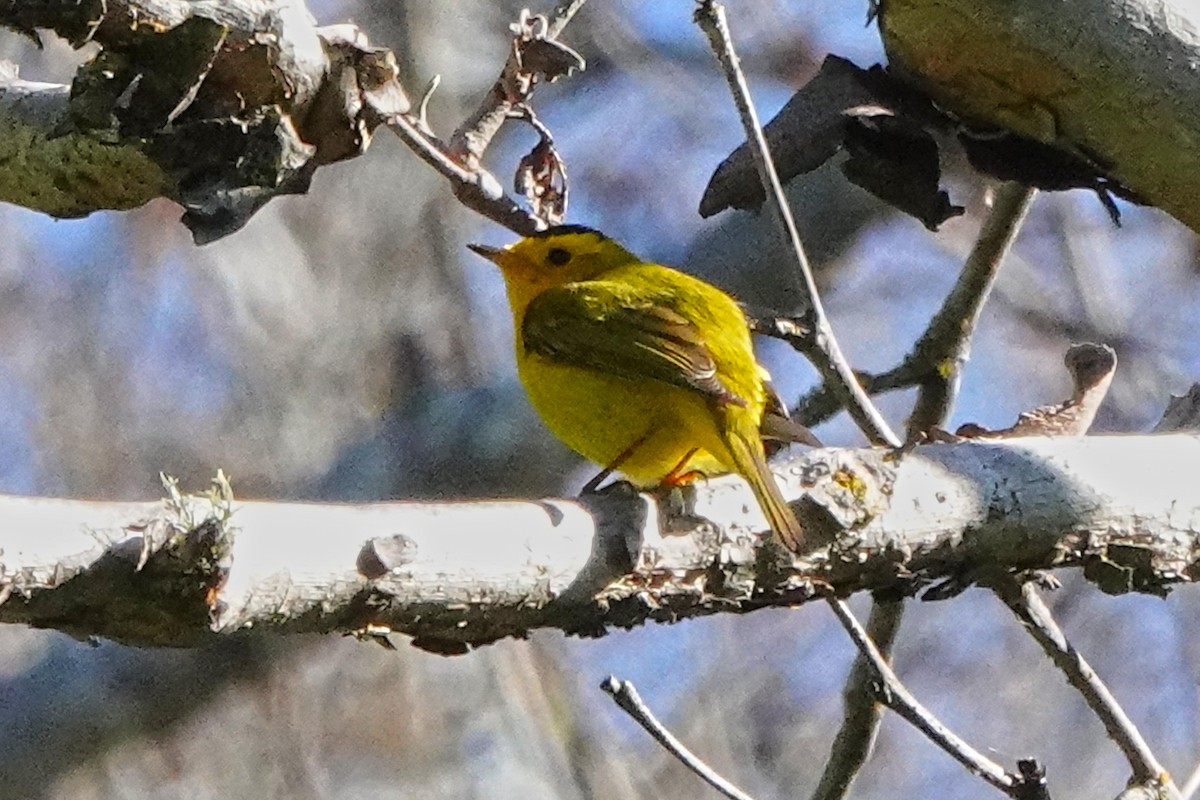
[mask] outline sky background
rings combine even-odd
[[[549,437],[529,408],[515,378],[501,278],[464,245],[508,243],[511,234],[457,206],[440,180],[387,133],[364,157],[320,170],[308,195],[276,199],[237,234],[198,249],[169,202],[63,222],[7,205],[0,209],[0,492],[105,499],[156,499],[162,470],[199,489],[222,467],[241,497],[364,500],[544,495],[575,491],[591,469]],[[825,608],[816,606],[642,628],[582,642],[549,631],[452,659],[329,638],[229,644],[198,652],[144,651],[11,627],[0,628],[0,797],[687,797],[709,791],[664,755],[595,688],[608,673],[630,679],[679,736],[759,798],[803,796],[814,786],[837,723],[851,646]],[[588,5],[563,37],[589,60],[588,71],[538,91],[534,104],[568,162],[572,191],[568,220],[600,228],[643,255],[708,277],[758,309],[778,298],[784,260],[771,219],[734,211],[703,221],[695,211],[712,169],[742,140],[734,105],[686,3],[596,2]],[[1122,363],[1094,431],[1148,431],[1168,400],[1198,378],[1196,237],[1161,212],[1122,205],[1124,225],[1115,229],[1094,195],[1040,194],[981,318],[952,427],[967,420],[1001,428],[1030,406],[1063,400],[1069,387],[1060,359],[1072,340],[1112,343]],[[1117,794],[1128,772],[1096,722],[994,598],[972,590],[947,603],[911,603],[895,658],[899,674],[948,724],[1006,765],[1032,754],[1047,764],[1056,798]],[[948,156],[946,186],[968,212],[933,234],[843,181],[833,166],[788,186],[836,331],[856,369],[885,370],[904,356],[950,288],[982,219],[986,185]],[[1182,588],[1169,598],[1105,597],[1069,574],[1051,601],[1063,626],[1112,686],[1170,769],[1185,777],[1198,758],[1194,592]],[[444,135],[462,120],[501,67],[518,4],[462,0],[427,2],[314,3],[320,23],[355,21],[398,54],[411,93],[440,73],[430,121]],[[884,58],[864,3],[753,1],[732,6],[730,21],[763,118],[769,118],[831,51],[865,67]],[[856,797],[989,796],[990,791],[897,720],[888,717],[875,755],[855,788]],[[0,56],[15,60],[28,80],[67,81],[81,55],[52,40],[40,54],[15,36],[0,33]],[[761,342],[760,353],[790,401],[814,384],[813,369],[779,342]],[[504,183],[533,137],[517,129],[503,135],[486,159]],[[842,416],[817,431],[831,445],[862,445],[862,438]],[[900,427],[912,397],[898,392],[880,403]]]

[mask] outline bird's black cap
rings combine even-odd
[[[544,238],[566,234],[592,234],[601,239],[608,239],[603,233],[587,226],[574,224],[563,224],[565,225],[552,226],[543,230],[531,234],[529,238]]]

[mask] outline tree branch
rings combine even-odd
[[[1192,524],[1200,510],[1190,477],[1200,470],[1200,442],[1190,436],[977,441],[923,446],[898,461],[877,450],[815,450],[779,467],[780,484],[818,548],[796,559],[769,544],[765,523],[744,482],[728,476],[698,487],[682,509],[644,496],[609,494],[580,501],[400,503],[349,506],[227,501],[188,497],[164,503],[120,504],[21,498],[0,499],[0,620],[145,645],[189,645],[236,631],[406,633],[424,648],[453,653],[544,626],[579,635],[599,635],[612,627],[806,602],[824,585],[843,595],[862,589],[912,595],[933,584],[959,586],[981,567],[1078,567],[1104,591],[1163,593],[1200,572]]]
[[[1005,576],[994,583],[992,587],[1084,699],[1103,724],[1108,735],[1121,750],[1129,762],[1133,773],[1129,783],[1158,786],[1169,800],[1179,800],[1181,795],[1168,773],[1156,758],[1147,743],[1114,696],[1088,663],[1066,638],[1038,593],[1033,583]]]
[[[943,423],[951,408],[962,366],[968,357],[970,341],[983,305],[989,295],[1000,265],[1010,249],[1036,191],[1014,183],[999,185],[992,208],[954,286],[912,350],[900,365],[881,375],[859,374],[865,392],[872,395],[916,385],[923,388],[909,421],[909,436]],[[841,409],[837,390],[827,382],[799,400],[797,419],[811,426],[827,419]]]
[[[465,206],[522,236],[528,236],[547,226],[547,220],[519,205],[505,193],[499,181],[482,164],[483,154],[505,122],[515,117],[516,110],[527,103],[539,81],[556,79],[584,66],[584,60],[571,49],[557,42],[557,37],[587,0],[571,0],[559,4],[549,18],[530,15],[526,9],[512,27],[514,35],[509,55],[499,76],[478,107],[455,131],[447,144],[439,140],[424,122],[424,101],[417,114],[398,114],[388,118],[389,125],[406,145],[450,182],[455,197]]]
[[[1195,231],[1200,231],[1200,149],[1193,144],[1200,138],[1200,76],[1192,66],[1200,57],[1200,7],[1192,3],[1092,0],[1067,6],[1034,0],[977,0],[966,14],[955,0],[915,0],[902,3],[880,4],[879,27],[890,68],[927,93],[938,105],[974,125],[1007,129],[1094,163],[1144,200],[1167,211]]]
[[[477,167],[490,143],[517,106],[528,102],[538,82],[538,71],[527,62],[531,61],[527,50],[530,42],[554,43],[570,21],[583,6],[587,0],[573,0],[559,4],[547,18],[532,17],[527,10],[522,12],[520,19],[513,27],[515,37],[509,56],[496,81],[475,110],[455,131],[450,140],[447,152],[454,159],[471,167]],[[558,43],[555,49],[575,57],[582,68],[582,58]],[[552,73],[548,79],[555,80],[560,75]]]
[[[479,162],[485,147],[516,104],[525,102],[539,80],[551,80],[583,63],[576,53],[553,41],[584,0],[561,3],[552,20],[524,16],[538,35],[519,32],[501,80],[509,80],[499,103],[491,94],[479,111],[495,123],[485,130],[456,132],[472,145],[462,151],[437,139],[424,122],[424,103],[412,110],[391,51],[371,46],[360,29],[348,24],[317,28],[304,7],[284,2],[197,4],[179,0],[112,0],[106,4],[57,1],[36,4],[0,3],[0,24],[24,32],[50,27],[77,47],[91,41],[103,47],[102,56],[80,67],[71,87],[19,81],[14,68],[0,69],[0,126],[11,131],[0,139],[0,199],[60,217],[79,217],[100,209],[128,209],[163,195],[186,207],[184,221],[200,244],[239,230],[272,196],[305,192],[317,167],[365,153],[377,126],[385,123],[417,154],[450,181],[462,204],[523,236],[546,224],[519,206]]]
[[[814,277],[772,159],[743,73],[732,40],[723,6],[712,0],[703,0],[694,15],[722,67],[739,112],[768,201],[776,211],[795,258],[800,279],[801,303],[794,303],[794,308],[807,307],[806,325],[813,333],[810,346],[803,350],[832,387],[869,441],[899,447],[901,443],[860,385],[839,347],[821,301]]]
[[[972,747],[937,720],[901,683],[869,636],[843,602],[835,599],[830,601],[830,606],[868,662],[881,684],[877,695],[881,701],[923,733],[932,741],[970,771],[991,785],[1011,796],[1018,796],[1021,778],[1008,772]]]
[[[522,236],[528,236],[545,226],[507,194],[494,175],[480,166],[467,168],[449,155],[447,146],[422,128],[410,115],[396,115],[388,121],[389,128],[416,154],[450,183],[456,199],[466,207]]]
[[[729,800],[754,800],[752,797],[724,778],[682,744],[654,715],[642,700],[632,683],[610,676],[601,683],[600,688],[612,697],[613,701],[649,733],[656,741],[685,766]]]
[[[0,140],[0,199],[60,217],[78,217],[100,209],[136,207],[160,195],[186,207],[184,219],[198,242],[207,242],[238,229],[273,196],[305,192],[317,167],[365,153],[381,113],[406,113],[408,105],[391,51],[370,47],[364,35],[350,24],[318,28],[302,6],[284,2],[198,4],[179,0],[111,0],[105,4],[54,0],[43,3],[0,3],[0,24],[23,32],[48,27],[78,47],[89,42],[101,45],[101,55],[78,68],[71,87],[19,81],[14,69],[0,70],[0,126],[8,131]]]
[[[817,787],[813,792],[812,800],[836,800],[846,796],[851,784],[866,761],[874,745],[882,717],[882,708],[873,687],[877,680],[877,672],[872,659],[874,655],[890,666],[891,653],[903,616],[903,598],[897,597],[883,598],[876,594],[868,620],[866,636],[876,646],[875,654],[861,649],[854,662],[843,690],[843,721],[831,747],[830,754]]]
[[[924,374],[908,424],[906,439],[911,442],[935,427],[944,427],[952,411],[958,392],[961,372],[980,311],[1032,198],[1033,191],[1013,184],[1001,185],[992,212],[984,224],[956,284],[905,362]],[[859,652],[843,692],[845,708],[843,722],[832,747],[830,756],[813,800],[837,800],[845,795],[852,781],[870,754],[882,716],[869,684],[874,675],[865,652]],[[889,657],[905,611],[902,598],[882,598],[876,595],[868,623],[869,634],[885,660]]]

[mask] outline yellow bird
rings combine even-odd
[[[531,401],[546,424],[568,446],[608,470],[619,470],[639,486],[676,485],[703,475],[734,471],[748,481],[773,531],[792,552],[802,548],[802,529],[767,467],[763,435],[820,446],[809,430],[786,419],[769,383],[769,374],[755,360],[747,319],[735,300],[714,286],[673,269],[643,261],[600,232],[581,226],[553,227],[502,249],[470,244],[472,250],[497,264],[503,273],[514,321],[517,369]]]

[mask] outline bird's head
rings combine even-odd
[[[472,244],[468,248],[498,265],[504,276],[514,303],[523,297],[526,301],[546,289],[563,284],[593,279],[614,268],[637,260],[635,256],[613,240],[598,231],[579,225],[564,225],[550,228],[503,248]]]

